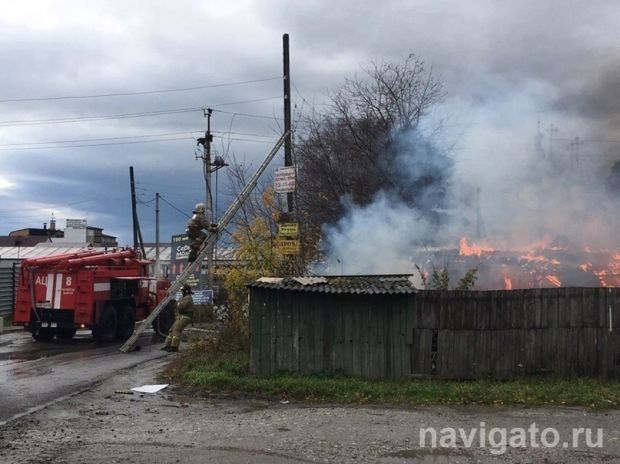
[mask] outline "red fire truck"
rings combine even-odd
[[[60,339],[71,339],[78,329],[91,329],[95,340],[104,342],[116,340],[125,340],[133,333],[135,321],[144,319],[164,296],[170,284],[166,279],[157,279],[150,277],[149,268],[152,262],[141,258],[132,248],[109,251],[88,250],[67,254],[24,260],[21,267],[13,318],[13,325],[22,325],[31,332],[35,340],[48,341],[56,337]],[[161,324],[161,330],[166,332],[171,322],[170,311],[165,311],[156,323]]]

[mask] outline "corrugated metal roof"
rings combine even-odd
[[[78,252],[89,249],[84,245],[78,244],[62,245],[50,243],[41,243],[37,245],[29,247],[0,247],[0,259],[24,259],[37,258],[61,254]],[[234,260],[234,249],[227,247],[218,247],[216,250],[216,259],[222,261]],[[160,261],[166,262],[170,261],[171,255],[171,249],[170,245],[160,245]],[[155,260],[155,246],[145,246],[145,250],[147,259]],[[112,251],[112,246],[107,248]],[[95,249],[102,249],[100,246]]]
[[[411,280],[412,275],[364,275],[362,276],[308,276],[281,278],[263,278],[249,285],[249,287],[298,291],[324,293],[363,294],[410,294],[418,292]]]

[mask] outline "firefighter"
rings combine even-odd
[[[205,210],[206,208],[204,203],[197,203],[192,216],[188,221],[186,231],[187,236],[192,240],[190,246],[191,250],[188,257],[188,262],[191,263],[195,261],[205,239],[207,235],[203,231],[203,229],[212,232],[217,231],[217,224],[210,223],[205,216]]]
[[[192,288],[186,283],[182,288],[182,297],[177,304],[176,308],[177,312],[174,324],[171,328],[164,345],[161,349],[164,351],[173,352],[177,352],[181,341],[181,335],[186,326],[192,321],[193,309]]]

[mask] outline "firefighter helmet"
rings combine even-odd
[[[204,203],[199,203],[197,204],[196,204],[194,212],[197,213],[205,213],[206,207]]]

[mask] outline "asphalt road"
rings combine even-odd
[[[139,340],[140,350],[125,354],[118,352],[120,343],[100,345],[94,343],[88,331],[79,332],[71,342],[35,342],[29,333],[22,331],[11,331],[0,334],[0,424],[15,417],[43,406],[58,399],[87,388],[121,370],[164,355],[159,349],[160,344],[148,333]]]
[[[563,464],[620,463],[620,411],[592,411],[582,408],[464,407],[433,407],[345,406],[289,402],[283,399],[270,401],[233,395],[218,395],[174,385],[154,394],[129,393],[129,389],[136,386],[161,382],[161,373],[169,358],[160,358],[120,371],[92,388],[43,409],[0,426],[0,463],[5,464],[114,464],[194,463],[265,464],[337,463],[342,464],[479,464]],[[602,430],[601,446],[589,447],[582,437],[577,447],[541,446],[542,440],[552,438],[551,429],[556,430],[562,441],[569,438],[574,427]],[[463,428],[467,433],[476,432],[468,446],[460,431],[457,443],[439,442],[439,449],[420,442],[419,435],[423,427],[440,431],[449,427]],[[530,429],[533,423],[538,428],[536,440],[501,447],[498,434],[494,430]],[[485,447],[480,442],[480,427],[485,427]]]
[[[118,353],[118,345],[97,346],[83,333],[69,345],[59,343],[35,344],[26,333],[0,334],[0,421],[0,463],[5,464],[44,464],[50,462],[65,464],[107,464],[118,463],[151,464],[159,462],[250,464],[348,463],[363,464],[477,463],[620,464],[620,410],[594,411],[583,408],[467,407],[435,407],[347,406],[297,403],[286,400],[264,400],[233,395],[212,394],[174,384],[155,394],[131,393],[131,387],[162,382],[161,373],[169,359],[149,337],[141,340],[142,350],[128,354]],[[592,432],[593,440],[588,442],[586,429]],[[440,440],[435,444],[432,437],[434,430]]]

